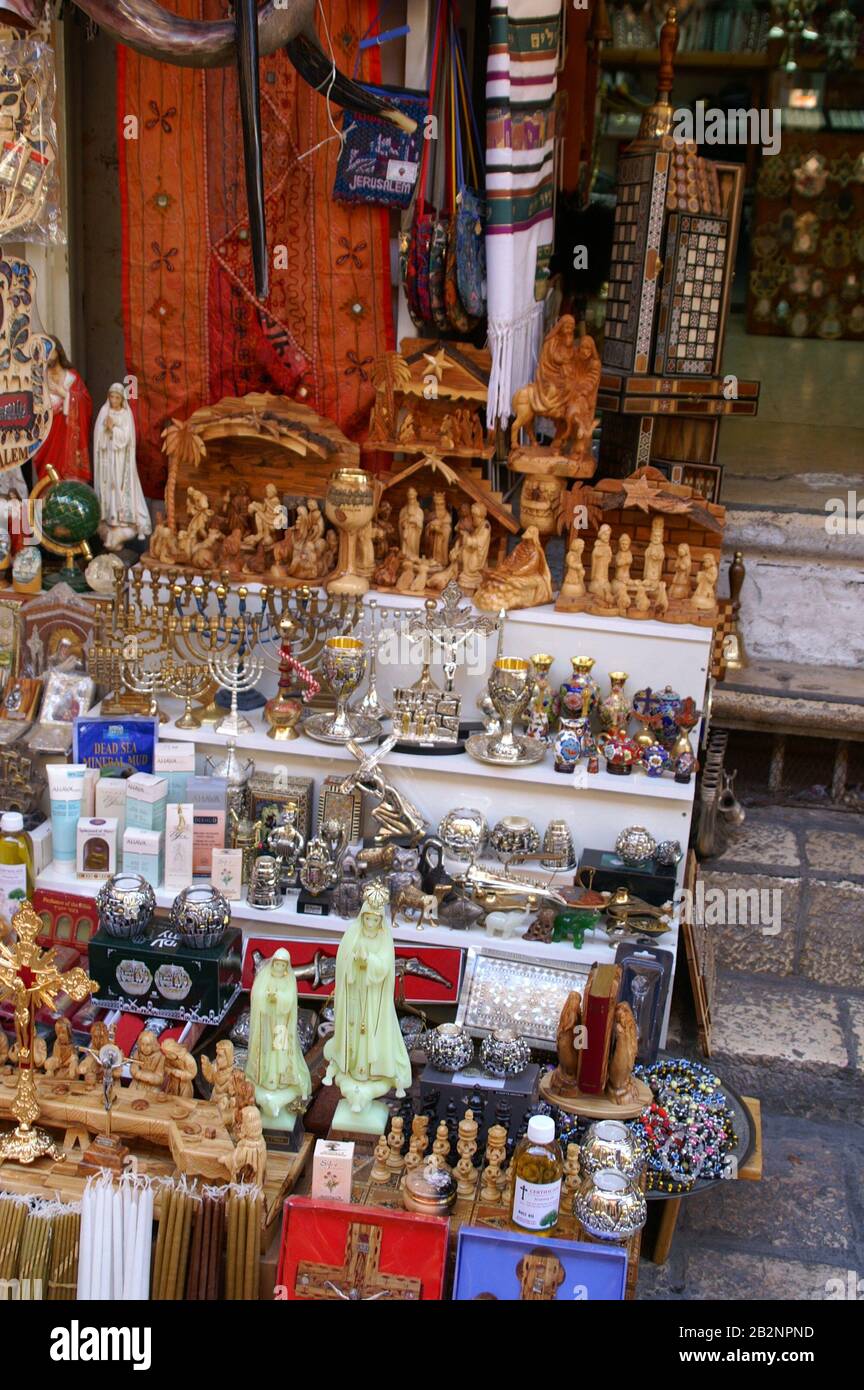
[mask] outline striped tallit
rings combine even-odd
[[[532,379],[542,338],[543,302],[553,239],[554,128],[561,13],[561,0],[493,0],[490,18],[490,46],[487,73],[487,135],[486,190],[488,213],[486,242],[489,337],[492,359],[487,418],[490,428],[510,420],[512,393]]]

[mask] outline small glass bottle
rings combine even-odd
[[[29,839],[24,830],[23,815],[19,812],[7,811],[0,818],[0,917],[9,923],[25,898],[32,899],[34,888],[32,854]]]
[[[564,1165],[562,1152],[555,1135],[555,1123],[551,1116],[535,1115],[529,1119],[527,1134],[518,1144],[513,1158],[514,1176],[510,1217],[512,1226],[532,1231],[549,1231],[558,1223]]]

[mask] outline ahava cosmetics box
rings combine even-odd
[[[101,930],[89,941],[88,972],[99,984],[98,1003],[152,1016],[187,1019],[213,1025],[220,1022],[240,992],[242,934],[239,929],[230,929],[216,946],[205,950],[190,949],[174,931],[158,924],[142,941],[129,941],[113,937]]]

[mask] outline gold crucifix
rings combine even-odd
[[[62,1157],[61,1152],[47,1133],[32,1127],[40,1112],[35,1080],[34,1047],[36,1037],[36,1013],[41,1006],[53,1009],[58,994],[63,991],[76,1001],[81,1001],[98,989],[98,985],[79,966],[63,974],[56,966],[54,949],[43,951],[35,940],[43,924],[31,903],[25,900],[12,919],[12,926],[17,935],[15,943],[0,942],[0,1000],[10,998],[14,1005],[14,1019],[17,1049],[18,1081],[11,1109],[19,1123],[15,1130],[0,1136],[0,1158],[28,1164],[43,1156]]]
[[[419,1300],[422,1287],[421,1280],[402,1276],[381,1274],[379,1268],[382,1233],[381,1227],[351,1222],[348,1232],[343,1265],[338,1268],[325,1266],[306,1261],[299,1262],[295,1284],[295,1295],[300,1299],[359,1301],[377,1301],[382,1299]]]

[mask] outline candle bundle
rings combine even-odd
[[[186,1289],[186,1300],[218,1300],[221,1296],[223,1244],[225,1231],[225,1203],[223,1191],[205,1188],[195,1215]]]
[[[178,1184],[164,1187],[162,1194],[161,1208],[152,1279],[152,1299],[161,1301],[183,1299],[192,1235],[192,1223],[203,1200],[198,1194],[187,1189],[185,1180]]]
[[[0,1280],[12,1280],[17,1275],[21,1239],[28,1213],[28,1202],[26,1198],[4,1193],[0,1199]]]
[[[48,1300],[68,1300],[75,1298],[77,1287],[81,1212],[68,1208],[54,1218],[54,1227],[47,1295]]]
[[[229,1189],[227,1202],[227,1235],[225,1281],[225,1299],[230,1300],[253,1300],[259,1297],[261,1234],[263,1214],[263,1197],[260,1188],[241,1185]]]
[[[153,1215],[153,1191],[149,1179],[124,1174],[115,1188],[110,1172],[103,1172],[100,1176],[89,1179],[82,1198],[77,1288],[78,1299],[107,1300],[141,1300],[148,1298]]]
[[[17,1276],[21,1299],[42,1300],[47,1289],[53,1230],[53,1216],[48,1212],[36,1209],[29,1212],[25,1222],[20,1245]]]

